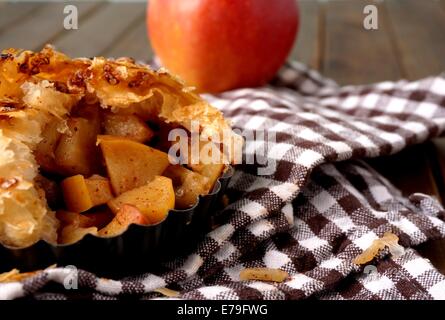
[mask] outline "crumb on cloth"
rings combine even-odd
[[[21,273],[20,270],[15,268],[7,272],[1,273],[0,276],[0,283],[14,282],[21,281],[22,281],[28,278],[36,275],[46,270],[51,269],[56,267],[56,265],[52,265],[47,268],[42,270],[38,270],[34,271]]]
[[[378,255],[380,251],[388,247],[390,252],[395,259],[402,254],[403,254],[404,250],[402,246],[398,244],[399,239],[398,236],[390,232],[386,232],[381,238],[374,240],[370,247],[364,251],[353,260],[354,264],[361,265],[365,264],[371,261]]]
[[[289,278],[289,274],[285,271],[279,269],[265,268],[246,268],[240,272],[240,280],[244,281],[247,280],[253,280],[273,282],[283,282]]]
[[[167,297],[174,298],[174,297],[178,297],[180,294],[179,292],[165,287],[161,288],[160,288],[153,290],[153,291],[161,294]]]

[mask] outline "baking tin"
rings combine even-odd
[[[114,237],[102,238],[89,234],[74,244],[62,245],[53,245],[42,240],[29,247],[16,249],[0,246],[0,272],[8,271],[15,267],[23,272],[42,269],[54,264],[61,266],[73,266],[93,272],[101,276],[120,276],[155,270],[163,262],[179,256],[185,256],[210,229],[215,215],[221,208],[221,198],[233,173],[233,168],[229,167],[216,183],[211,193],[200,197],[197,203],[192,208],[185,210],[171,210],[163,221],[155,225],[146,226],[133,224],[122,234]]]

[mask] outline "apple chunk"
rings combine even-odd
[[[175,205],[175,195],[171,179],[161,176],[156,176],[151,182],[141,187],[125,192],[116,198],[109,201],[108,204],[111,210],[117,214],[122,207],[126,204],[134,205],[142,214],[144,214],[150,224],[155,224],[163,220],[167,215],[169,210],[173,209]]]
[[[94,220],[87,216],[82,214],[62,210],[56,211],[56,217],[60,220],[61,224],[61,229],[59,235],[58,242],[63,244],[74,243],[78,241],[83,238],[87,234],[93,234],[97,235],[98,228],[94,224]]]
[[[193,171],[198,173],[208,178],[209,180],[209,184],[213,189],[213,187],[218,179],[223,173],[226,167],[226,165],[222,164],[199,164],[197,165],[191,165],[189,166]]]
[[[201,141],[197,147],[199,148],[197,154],[199,158],[195,160],[194,148],[197,146],[190,145],[190,151],[188,167],[195,172],[201,174],[209,179],[210,190],[212,188],[218,179],[223,173],[226,168],[225,162],[226,163],[224,154],[220,150],[218,145],[211,142],[203,142]]]
[[[98,139],[102,151],[111,185],[115,194],[119,195],[129,190],[145,185],[157,175],[162,174],[169,164],[168,154],[140,143],[123,138],[110,136],[99,136]]]
[[[82,175],[77,175],[64,179],[61,183],[62,190],[65,203],[68,210],[74,212],[83,212],[88,210],[93,207],[93,203],[90,196],[88,188]]]
[[[94,206],[105,204],[114,197],[112,193],[110,181],[106,178],[102,177],[98,175],[94,175],[89,178],[85,180],[86,185],[92,202]]]
[[[86,180],[82,175],[77,175],[64,179],[61,184],[64,200],[68,210],[75,212],[84,212],[95,206],[104,204],[113,198],[109,181],[105,178],[98,176],[94,176]]]
[[[96,122],[81,118],[71,118],[67,120],[68,130],[60,139],[58,146],[55,152],[55,162],[65,174],[70,175],[80,174],[89,175],[93,173],[97,165],[97,158],[96,137],[99,131],[99,128]]]
[[[148,221],[145,215],[140,212],[137,208],[131,205],[124,204],[117,212],[114,218],[103,228],[99,230],[99,236],[112,236],[117,235],[123,233],[127,229],[129,225],[133,223],[138,224],[147,224]]]
[[[84,228],[88,228],[94,226],[94,221],[89,217],[85,215],[79,213],[62,210],[57,210],[56,215],[57,219],[62,223],[62,226],[72,225],[78,227]]]
[[[88,234],[98,235],[98,231],[97,227],[87,227],[89,228],[80,227],[70,224],[63,228],[59,235],[58,242],[64,244],[69,244],[74,243],[80,240],[85,236]]]
[[[88,212],[83,215],[88,217],[91,224],[91,226],[98,227],[96,228],[100,229],[106,226],[115,216],[107,206],[103,206],[105,207],[98,207],[98,208]]]
[[[199,195],[203,195],[208,194],[210,187],[209,179],[202,175],[194,172],[183,167],[179,165],[175,165],[173,166],[169,166],[163,174],[163,175],[172,179],[175,190],[175,207],[178,209],[185,209],[193,206],[197,201]]]
[[[35,158],[37,162],[44,171],[54,173],[58,173],[58,169],[57,165],[55,161],[55,151],[60,139],[62,134],[58,131],[59,122],[54,118],[43,128],[42,133],[42,139],[36,148],[34,152]]]
[[[103,125],[105,134],[110,135],[117,136],[121,136],[141,143],[148,142],[152,138],[154,134],[152,130],[148,127],[149,126],[136,116],[132,115],[107,114],[104,116]]]

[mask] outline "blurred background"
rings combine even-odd
[[[297,38],[289,57],[306,64],[342,84],[363,84],[404,78],[412,80],[442,73],[445,69],[445,0],[319,0],[299,0],[300,16],[300,26]],[[0,0],[0,49],[12,47],[39,50],[45,43],[52,43],[58,49],[72,56],[130,56],[140,60],[150,60],[154,55],[147,37],[146,18],[146,1],[60,1],[56,2],[28,1],[11,1]],[[396,155],[370,160],[371,164],[406,194],[422,192],[436,196],[443,204],[445,199],[445,142],[443,138],[421,145],[413,146]],[[445,242],[430,242],[419,248],[445,273]],[[63,23],[65,16],[63,9],[73,3],[78,9],[78,30],[66,30]],[[367,30],[363,25],[365,17],[364,8],[368,5],[375,5],[378,11],[378,30]]]
[[[328,1],[306,0],[299,0],[300,14],[300,30],[289,59],[296,59],[318,70],[342,84],[355,84],[402,78],[415,79],[442,72],[445,68],[445,0],[386,0],[382,1],[358,0],[332,0]],[[132,56],[137,59],[149,60],[153,54],[146,34],[145,14],[146,1],[59,1],[55,2],[43,1],[10,1],[0,0],[0,48],[16,47],[37,50],[47,43],[52,43],[59,49],[73,56],[92,56],[96,55],[117,56]],[[68,4],[75,4],[78,9],[78,30],[67,30],[63,29],[64,7]],[[364,7],[369,4],[374,4],[378,9],[378,30],[367,30],[363,27]]]

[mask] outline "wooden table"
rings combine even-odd
[[[383,80],[416,79],[445,72],[445,0],[387,0],[383,1],[345,0],[320,1],[312,0],[300,0],[301,26],[297,43],[291,54],[291,58],[300,60],[342,84],[352,84],[369,83]],[[145,6],[144,2],[132,3],[84,2],[77,4],[79,15],[79,30],[67,30],[63,28],[63,8],[67,3],[0,3],[0,48],[17,47],[38,50],[46,43],[52,43],[59,49],[73,56],[131,56],[137,59],[150,59],[152,52],[146,35],[145,18]],[[431,142],[411,147],[396,155],[370,160],[371,164],[381,172],[407,195],[413,192],[421,192],[434,195],[441,201],[445,202],[445,139],[437,139]],[[418,248],[423,255],[429,258],[445,274],[445,241],[429,241]],[[368,3],[378,6],[379,20],[378,30],[368,31],[363,28],[363,9]]]

